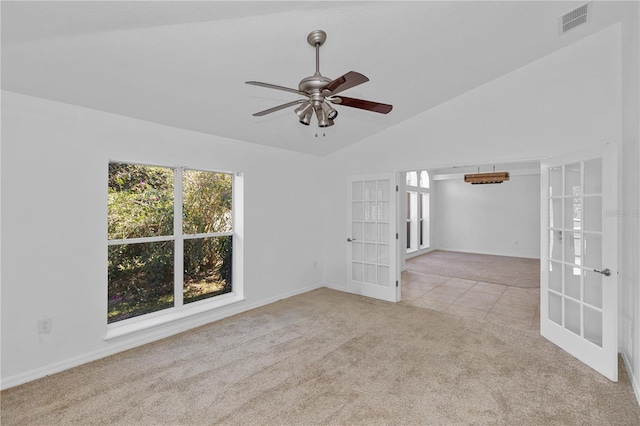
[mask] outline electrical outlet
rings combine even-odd
[[[39,320],[38,321],[38,332],[39,334],[43,334],[50,333],[52,328],[52,319],[50,318],[44,318]]]

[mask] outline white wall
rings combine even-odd
[[[311,243],[321,241],[321,208],[321,201],[313,189],[319,186],[320,158],[159,125],[119,116],[11,93],[2,92],[2,312],[2,386],[7,387],[84,362],[221,317],[309,289],[322,283],[322,246]],[[209,315],[204,315],[113,342],[104,341],[106,330],[107,295],[106,290],[107,164],[110,159],[200,168],[244,173],[245,206],[244,273],[245,300]],[[48,335],[37,335],[37,320],[45,315],[52,317],[54,330]]]
[[[619,298],[620,320],[619,326],[620,350],[627,366],[637,398],[640,404],[640,226],[639,222],[640,196],[640,5],[636,2],[628,4],[629,12],[622,23],[622,105],[623,113],[621,122],[622,132],[622,147],[621,154],[622,168],[620,178],[621,215],[618,219],[619,231],[619,245],[618,249],[619,259]]]
[[[433,217],[435,244],[436,249],[496,255],[536,258],[540,258],[540,175],[513,176],[502,184],[482,185],[472,185],[459,179],[435,180],[433,186],[435,204]]]
[[[465,164],[491,164],[562,154],[604,144],[620,142],[621,98],[620,25],[615,25],[528,65],[385,131],[327,157],[325,164],[326,209],[325,260],[326,282],[337,288],[345,288],[346,266],[344,251],[335,249],[346,244],[346,176],[357,174],[427,168]],[[439,225],[434,222],[436,239]]]

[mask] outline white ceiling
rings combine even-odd
[[[586,2],[486,2],[477,1],[375,2],[233,1],[205,2],[176,1],[170,2],[141,1],[19,2],[2,1],[2,89],[205,133],[322,156],[326,155],[399,123],[518,68],[619,21],[623,8],[616,2],[595,2],[590,22],[563,35],[558,35],[558,17]],[[345,91],[343,95],[394,104],[392,113],[384,115],[341,106],[334,127],[323,129],[299,124],[292,107],[263,117],[254,117],[250,114],[296,99],[295,94],[246,85],[249,79],[295,88],[301,79],[315,72],[315,51],[306,41],[308,32],[322,28],[329,35],[320,53],[322,75],[335,78],[353,69],[371,78],[368,83]]]

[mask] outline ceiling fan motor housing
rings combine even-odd
[[[298,88],[300,92],[301,91],[306,93],[310,96],[317,93],[321,96],[321,92],[323,88],[327,86],[332,80],[317,73],[312,76],[307,77],[300,81]]]

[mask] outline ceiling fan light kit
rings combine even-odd
[[[486,173],[464,174],[464,180],[466,183],[470,183],[474,185],[479,184],[498,184],[509,180],[510,176],[509,172],[495,172],[490,173]]]
[[[312,113],[313,113],[313,108],[309,101],[305,101],[298,107],[294,111],[299,117],[301,123],[305,125],[309,125]]]
[[[351,71],[333,80],[321,75],[319,68],[319,49],[326,40],[326,33],[321,30],[315,30],[308,35],[307,42],[316,49],[316,70],[314,75],[303,78],[296,89],[255,81],[247,81],[246,84],[264,87],[298,94],[308,98],[290,102],[262,111],[253,114],[253,116],[261,116],[287,108],[291,106],[298,105],[294,111],[303,125],[309,125],[314,112],[318,121],[318,127],[325,128],[334,125],[334,120],[338,115],[338,111],[328,103],[366,110],[379,113],[386,114],[392,110],[392,105],[335,95],[345,90],[369,81],[367,77],[359,73]]]

